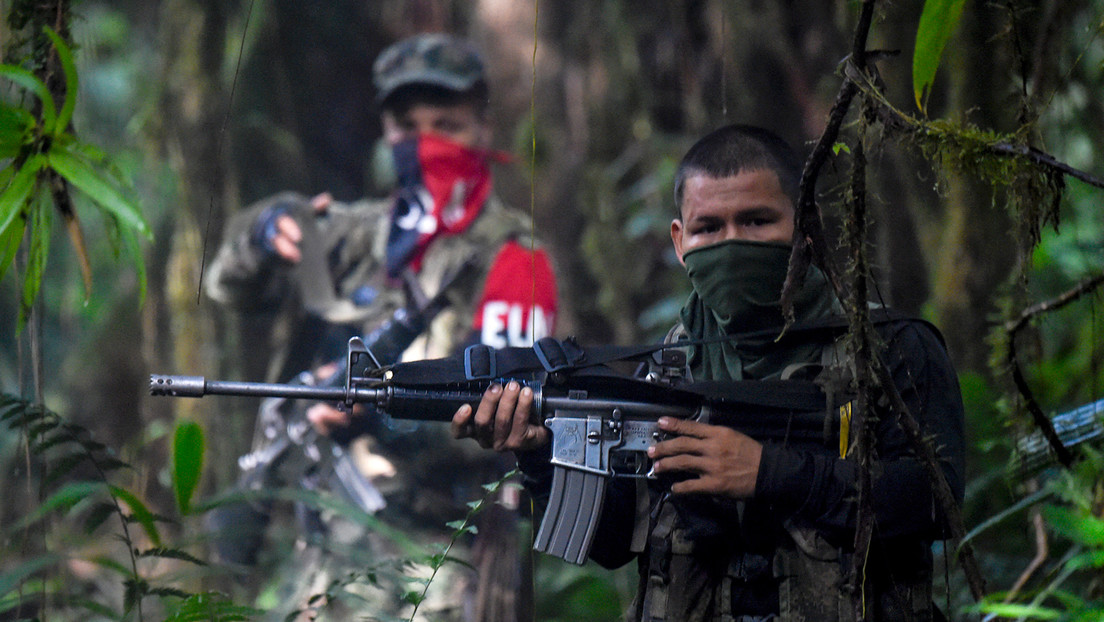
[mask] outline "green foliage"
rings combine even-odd
[[[214,593],[193,595],[175,585],[159,585],[143,572],[142,560],[151,560],[157,566],[167,562],[202,567],[207,563],[187,551],[164,545],[160,524],[167,522],[130,489],[112,481],[115,474],[131,467],[114,456],[103,444],[93,440],[84,428],[66,421],[49,409],[0,393],[0,434],[20,433],[28,453],[24,460],[39,466],[28,477],[36,481],[40,500],[15,523],[0,527],[4,548],[0,548],[0,557],[12,561],[0,576],[0,612],[19,606],[31,595],[38,594],[64,602],[74,617],[81,611],[110,619],[144,619],[143,602],[152,598],[167,605],[171,619],[244,619],[255,610],[236,606]],[[114,610],[109,603],[79,597],[80,586],[40,578],[51,575],[63,575],[71,562],[81,560],[119,577],[124,588],[121,610]],[[47,549],[33,554],[35,538],[26,537],[33,533],[48,534],[41,542],[48,543],[65,536],[85,538],[85,544],[69,542],[63,555]],[[121,546],[120,559],[102,553],[105,543],[117,539]],[[116,517],[114,539],[101,537],[110,516]],[[132,533],[133,523],[141,527],[143,539]],[[142,547],[146,541],[154,546]]]
[[[203,465],[205,449],[205,439],[203,430],[199,424],[194,422],[181,422],[177,427],[173,436],[172,475],[173,488],[178,508],[181,514],[188,515],[191,510],[191,502],[200,481]]]
[[[80,141],[69,129],[76,102],[78,78],[70,49],[56,33],[46,27],[45,33],[54,46],[65,75],[65,94],[59,111],[47,85],[30,71],[18,66],[0,65],[0,77],[33,96],[39,110],[37,118],[25,108],[0,100],[0,159],[9,160],[0,181],[0,279],[6,273],[26,234],[30,236],[30,249],[25,273],[17,330],[21,330],[41,288],[49,251],[53,211],[58,210],[64,218],[84,273],[86,299],[91,292],[91,273],[78,218],[71,205],[66,182],[81,191],[102,214],[131,254],[144,283],[144,267],[141,255],[137,250],[136,233],[151,239],[152,234],[138,208],[118,188],[126,185],[101,151]]]
[[[926,114],[926,103],[944,48],[955,30],[960,19],[965,0],[926,0],[918,25],[913,61],[913,90],[916,103],[920,111]]]
[[[218,592],[206,592],[198,594],[193,594],[184,599],[165,620],[169,622],[233,622],[253,619],[264,612],[257,609],[234,604],[226,595]]]
[[[483,486],[485,493],[481,499],[468,503],[469,511],[462,520],[448,525],[453,531],[446,545],[439,551],[428,556],[425,561],[431,570],[430,576],[424,580],[422,589],[406,592],[403,596],[404,601],[414,605],[408,620],[413,621],[417,614],[419,606],[425,601],[427,592],[441,568],[448,562],[463,563],[448,554],[460,539],[466,535],[476,533],[476,527],[473,523],[474,518],[487,507],[489,503],[494,503],[500,488],[505,485],[517,485],[509,482],[518,475],[518,471],[514,469],[495,482],[488,483]]]
[[[1093,581],[1099,581],[1100,568],[1104,568],[1104,477],[1104,455],[1090,447],[1082,447],[1083,460],[1072,470],[1062,472],[1050,481],[1043,492],[1060,500],[1062,504],[1048,504],[1041,511],[1049,528],[1068,549],[1046,574],[1046,583],[1024,594],[993,594],[972,610],[1002,618],[1015,618],[1027,620],[1100,620],[1104,614],[1104,602],[1098,584],[1095,590],[1091,586]]]

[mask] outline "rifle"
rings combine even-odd
[[[551,431],[552,488],[549,503],[534,540],[534,549],[579,565],[586,561],[601,512],[607,484],[614,477],[656,479],[645,451],[662,438],[657,419],[668,416],[730,426],[760,441],[815,444],[835,453],[839,449],[840,409],[830,408],[823,392],[809,381],[753,381],[729,383],[683,383],[652,381],[612,372],[601,348],[584,352],[571,340],[542,339],[532,348],[506,348],[498,350],[472,345],[462,356],[413,362],[381,367],[363,339],[354,336],[348,343],[343,386],[313,386],[209,380],[199,376],[151,375],[150,394],[179,397],[222,395],[299,398],[370,406],[397,419],[448,422],[462,404],[476,406],[491,383],[517,379],[534,390],[534,413]],[[663,353],[659,371],[648,376],[659,379],[679,376],[671,371],[685,365],[684,353],[673,346],[647,346],[634,351],[636,355]],[[564,364],[564,352],[574,352],[573,361],[588,360],[582,365]]]
[[[250,451],[237,459],[241,473],[234,489],[238,491],[259,491],[295,482],[305,489],[314,490],[324,486],[341,493],[346,499],[366,513],[373,514],[387,506],[384,497],[360,471],[344,448],[345,438],[325,438],[316,431],[306,417],[306,404],[295,401],[300,395],[293,391],[266,395],[258,410],[254,443]],[[439,293],[431,298],[426,297],[412,280],[406,282],[410,305],[396,310],[390,318],[365,337],[366,348],[370,347],[374,366],[398,361],[402,354],[448,304],[446,293],[449,287],[467,268],[470,262],[466,262],[444,281]],[[261,533],[269,520],[268,510],[249,503],[220,506],[208,519],[218,553],[225,560],[247,565],[255,563],[255,554],[261,543]],[[300,372],[286,387],[339,387],[347,377],[344,358],[326,378],[318,378],[309,371]],[[324,529],[321,520],[306,508],[296,507],[296,513],[304,530],[317,531]]]

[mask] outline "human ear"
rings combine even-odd
[[[675,219],[671,221],[670,232],[672,241],[676,255],[681,265],[685,266],[685,262],[683,260],[683,235],[684,231],[683,224],[680,219]]]

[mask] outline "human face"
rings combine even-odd
[[[437,134],[470,148],[488,148],[490,144],[490,127],[472,105],[463,103],[452,105],[436,105],[419,103],[413,105],[401,115],[397,115],[392,111],[384,111],[382,115],[383,135],[388,144],[393,145],[421,134]]]
[[[731,240],[791,243],[794,230],[794,202],[783,192],[777,174],[767,169],[740,171],[736,176],[716,178],[703,174],[691,175],[685,179],[680,218],[671,222],[671,236],[679,261],[685,265],[683,258],[686,253],[696,248]]]

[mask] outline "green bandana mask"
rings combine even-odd
[[[784,324],[781,308],[780,295],[789,265],[791,247],[785,244],[732,240],[695,249],[682,256],[694,290],[681,312],[682,323],[693,339],[705,339],[773,329],[781,330]],[[697,378],[716,380],[769,377],[807,353],[784,347],[771,347],[774,338],[753,344],[739,339],[700,346],[690,362]],[[835,299],[822,272],[811,267],[805,282],[794,302],[795,321],[803,322],[832,314]]]

